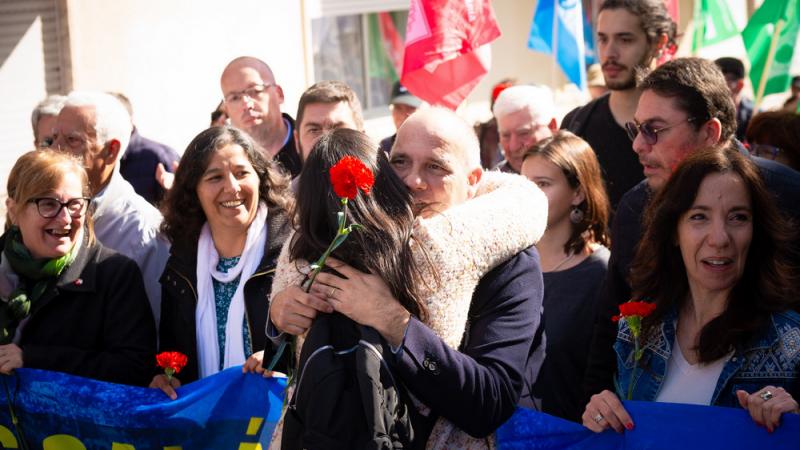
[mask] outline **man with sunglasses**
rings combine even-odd
[[[301,161],[296,146],[294,135],[294,120],[287,114],[281,113],[280,106],[284,101],[284,95],[281,86],[276,83],[272,70],[266,63],[256,57],[242,56],[231,61],[223,71],[220,82],[225,111],[230,119],[232,125],[249,133],[254,139],[267,153],[267,157],[275,160],[282,166],[286,173],[294,177],[300,173]]]
[[[57,118],[53,133],[53,147],[82,159],[88,175],[92,194],[93,219],[96,238],[105,246],[133,259],[142,271],[146,292],[157,324],[160,316],[161,287],[159,280],[169,254],[169,243],[160,236],[159,229],[162,219],[160,212],[146,200],[137,194],[131,184],[122,177],[119,170],[119,161],[129,142],[132,128],[128,112],[118,100],[109,94],[94,92],[74,92],[69,94]],[[48,214],[63,205],[46,201],[37,205],[41,213]],[[66,205],[69,210],[80,209],[78,204]]]
[[[617,332],[616,325],[609,319],[618,312],[618,305],[632,298],[627,276],[641,233],[642,216],[654,192],[663,188],[674,169],[691,153],[704,148],[722,148],[735,139],[736,121],[736,109],[723,76],[713,62],[699,58],[680,58],[664,64],[649,74],[639,83],[642,93],[633,118],[626,126],[646,178],[625,194],[620,201],[612,226],[612,244],[605,288],[598,303],[593,340],[584,383],[586,397],[614,388],[613,378],[616,368],[616,357],[613,346]],[[768,189],[776,196],[780,210],[795,220],[800,219],[800,206],[796,201],[800,196],[800,174],[776,162],[757,157],[751,157],[759,168]]]
[[[633,116],[640,93],[636,82],[635,71],[643,69],[651,69],[662,54],[674,45],[676,25],[666,10],[663,0],[605,0],[600,7],[597,22],[597,48],[605,82],[610,92],[567,114],[562,122],[562,128],[567,129],[589,142],[596,154],[602,168],[611,206],[615,210],[622,195],[643,179],[642,170],[623,127]]]

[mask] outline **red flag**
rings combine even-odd
[[[672,19],[675,23],[679,23],[679,0],[664,0],[667,10]],[[667,48],[661,55],[657,62],[657,67],[664,63],[670,61],[675,58],[675,52],[678,48]],[[701,0],[694,0],[699,1]]]
[[[489,69],[489,43],[501,35],[489,0],[411,0],[407,26],[404,60],[401,82],[410,92],[431,104],[456,109]]]
[[[386,12],[382,12],[378,14],[379,20],[379,26],[381,34],[383,46],[395,70],[395,74],[401,74],[401,70],[403,61],[403,53],[404,49],[401,35],[397,30],[395,26],[390,13]]]

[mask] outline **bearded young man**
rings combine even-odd
[[[615,210],[622,195],[643,179],[642,168],[624,128],[624,124],[632,120],[640,95],[637,85],[636,71],[644,69],[652,69],[657,59],[668,49],[673,48],[677,26],[670,17],[662,0],[607,0],[601,5],[597,21],[597,47],[604,78],[610,93],[572,111],[565,116],[561,126],[588,141],[597,155],[606,183],[612,210]]]

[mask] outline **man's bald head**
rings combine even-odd
[[[232,125],[247,132],[265,149],[273,156],[283,147],[288,131],[281,114],[280,106],[285,99],[281,87],[277,84],[272,71],[265,62],[257,58],[249,56],[243,56],[234,59],[224,69],[221,76],[220,82],[224,103],[224,108],[231,121]]]
[[[243,68],[250,68],[256,70],[261,75],[263,80],[271,83],[275,83],[274,75],[268,64],[258,58],[250,56],[241,56],[230,61],[223,71],[221,77],[221,81],[225,78],[226,74],[230,75],[230,73],[238,71]]]
[[[451,111],[439,107],[416,111],[398,129],[396,141],[390,155],[390,160],[393,168],[409,189],[413,197],[415,212],[423,216],[428,216],[443,211],[452,206],[463,202],[474,196],[482,174],[479,143],[472,128],[461,118]]]
[[[417,134],[419,139],[427,139],[436,146],[445,146],[455,153],[468,170],[481,167],[480,160],[480,145],[473,129],[465,120],[449,109],[438,107],[432,107],[419,110],[412,114],[401,126],[398,130],[396,142],[402,140],[400,135]]]

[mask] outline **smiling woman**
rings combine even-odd
[[[291,206],[288,179],[263,156],[264,152],[249,135],[233,127],[212,127],[199,134],[189,145],[175,174],[175,182],[162,204],[164,219],[162,229],[172,243],[171,254],[161,279],[162,289],[162,313],[159,333],[161,351],[180,351],[188,356],[189,361],[179,378],[156,375],[151,384],[176,399],[174,388],[184,383],[208,376],[228,367],[244,364],[244,370],[262,373],[261,362],[265,341],[264,330],[269,305],[266,299],[271,287],[276,258],[289,231],[288,212]]]
[[[788,262],[788,252],[796,238],[765,188],[755,164],[741,154],[733,142],[724,148],[702,151],[690,156],[677,168],[651,206],[646,217],[646,229],[631,269],[631,284],[635,297],[655,303],[655,311],[642,321],[643,353],[637,356],[630,328],[621,321],[615,349],[617,353],[618,393],[631,392],[633,400],[688,403],[746,408],[756,423],[771,431],[779,425],[782,413],[800,413],[797,402],[800,371],[800,316],[795,310],[798,275]],[[598,432],[610,427],[620,431],[633,428],[633,422],[614,393],[605,391],[592,397],[583,414],[584,425]],[[642,374],[634,379],[633,372]]]
[[[16,163],[9,176],[7,208],[8,212],[6,233],[0,238],[2,253],[0,264],[0,366],[0,372],[8,374],[14,368],[27,367],[59,371],[101,380],[144,386],[149,378],[151,361],[155,348],[155,327],[139,269],[134,262],[105,248],[95,240],[88,207],[90,199],[88,177],[80,161],[63,153],[43,150],[25,154]]]

